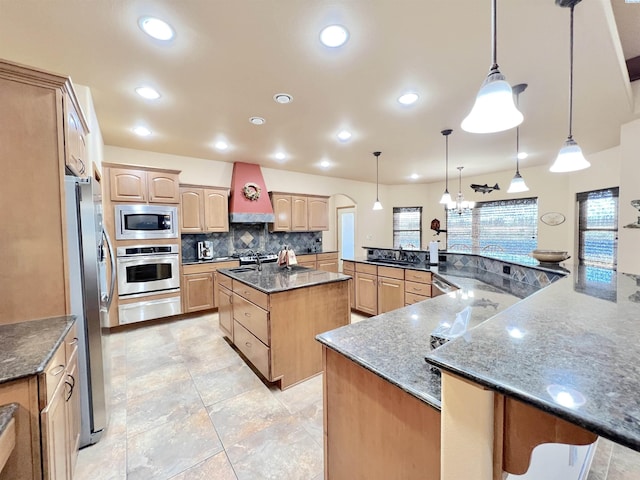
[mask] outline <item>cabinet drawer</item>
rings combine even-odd
[[[430,272],[414,270],[407,269],[405,272],[405,280],[420,283],[431,283],[432,273]]]
[[[297,258],[298,263],[314,263],[315,265],[316,259],[316,254],[304,254],[302,255],[296,255],[296,260]]]
[[[266,346],[246,329],[243,325],[234,320],[234,344],[267,380],[270,380],[270,349]]]
[[[220,287],[221,286],[228,288],[226,289],[232,290],[232,280],[231,278],[227,276],[222,274],[218,274],[217,279],[217,281]]]
[[[51,360],[47,366],[44,373],[45,387],[46,388],[45,395],[41,397],[45,405],[49,403],[55,391],[57,386],[64,377],[65,367],[66,369],[65,347],[63,344],[54,354]]]
[[[355,272],[355,263],[351,261],[343,261],[343,272]]]
[[[214,263],[203,263],[201,264],[197,264],[183,265],[183,275],[191,274],[208,273],[215,271]]]
[[[405,290],[405,305],[411,305],[430,298],[430,297],[407,292]]]
[[[65,353],[66,363],[70,363],[69,362],[73,354],[77,350],[78,344],[78,336],[77,323],[74,323],[70,330],[65,338]]]
[[[393,278],[395,279],[404,280],[405,276],[405,272],[404,269],[391,267],[385,267],[379,266],[377,273],[379,277]]]
[[[264,344],[269,345],[268,313],[261,308],[234,293],[232,302],[233,304],[233,316],[235,320],[239,322],[244,326],[253,334],[261,340]]]
[[[264,309],[268,309],[268,295],[255,289],[248,286],[234,279],[232,283],[232,288],[233,292],[241,296]]]
[[[317,255],[317,259],[318,261],[331,260],[337,260],[338,258],[338,254],[337,252],[334,252],[330,253],[318,253]]]
[[[360,273],[364,273],[368,274],[377,275],[377,266],[368,264],[360,263],[356,263],[355,266],[355,271]]]
[[[431,295],[431,284],[420,283],[405,281],[405,292],[430,297]]]

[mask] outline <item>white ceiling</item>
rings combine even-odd
[[[444,178],[444,140],[440,132],[444,128],[454,128],[450,141],[450,176],[456,176],[456,165],[465,165],[465,176],[503,170],[515,167],[515,130],[485,136],[463,132],[459,127],[490,67],[490,0],[173,0],[0,0],[0,57],[71,76],[75,83],[90,86],[105,144],[224,161],[245,161],[276,168],[375,182],[375,160],[371,152],[380,149],[380,183],[430,182]],[[529,83],[519,102],[526,119],[520,129],[521,147],[531,155],[520,166],[550,164],[567,135],[569,10],[556,6],[553,0],[511,0],[498,2],[498,62],[509,83]],[[619,144],[619,125],[635,118],[622,50],[609,0],[591,0],[579,3],[575,11],[575,55],[574,136],[587,155]],[[136,21],[145,14],[166,19],[178,33],[171,45],[161,45],[143,34]],[[331,50],[318,43],[320,28],[336,22],[348,27],[351,37],[346,46]],[[163,97],[155,103],[138,98],[133,89],[144,83],[159,89]],[[412,107],[401,107],[395,100],[406,89],[416,90],[422,98]],[[149,138],[137,138],[130,129],[141,122],[155,133]],[[293,95],[294,103],[279,106],[271,98],[280,91]],[[334,135],[342,128],[350,129],[354,135],[349,143],[339,143]],[[222,154],[211,147],[223,137],[232,147]],[[249,124],[249,116],[264,116],[268,123],[259,127]],[[289,156],[278,162],[273,155],[281,149]],[[325,170],[318,165],[326,158],[332,165]],[[421,175],[417,181],[408,179],[413,172]],[[639,4],[625,6],[640,11]]]

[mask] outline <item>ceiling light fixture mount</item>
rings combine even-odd
[[[349,140],[352,136],[352,135],[349,131],[345,130],[340,130],[342,131],[338,132],[337,137],[341,142],[345,142]]]
[[[279,94],[275,94],[273,98],[276,103],[283,104],[287,104],[292,102],[294,98],[290,95],[286,93],[277,93]]]
[[[151,87],[147,86],[140,86],[135,89],[135,92],[140,96],[146,99],[151,100],[155,100],[160,98],[160,93],[156,90]]]
[[[376,200],[373,206],[373,210],[382,210],[383,208],[381,203],[379,200],[379,157],[381,154],[380,150],[379,151],[373,152],[373,154],[376,158]]]
[[[401,104],[407,106],[412,105],[418,101],[419,97],[418,93],[413,92],[408,92],[403,94],[396,100]]]
[[[520,124],[523,120],[523,115],[515,106],[511,87],[507,82],[504,75],[500,71],[497,62],[497,0],[491,0],[492,12],[492,21],[491,25],[492,37],[492,62],[489,73],[483,82],[471,111],[461,123],[461,129],[473,133],[492,133],[507,130]]]
[[[582,0],[556,0],[556,4],[561,7],[570,8],[570,46],[569,51],[570,62],[569,101],[569,131],[568,136],[558,154],[556,159],[550,168],[550,172],[569,172],[581,170],[590,167],[590,163],[585,158],[580,147],[573,138],[572,133],[573,107],[573,55],[574,33],[574,6]]]
[[[336,48],[341,46],[345,44],[349,38],[349,34],[348,30],[344,27],[340,25],[330,25],[324,28],[323,28],[320,34],[320,40],[322,43],[324,45],[331,48]]]
[[[147,127],[143,126],[138,126],[134,128],[133,127],[133,132],[137,135],[143,137],[147,137],[151,135],[153,133]]]
[[[445,138],[445,156],[446,162],[445,175],[446,181],[445,186],[445,190],[441,198],[439,203],[443,204],[446,206],[452,203],[452,199],[448,190],[448,136],[452,133],[453,129],[446,129],[441,131],[441,133]]]
[[[519,125],[516,128],[516,172],[506,193],[519,193],[529,191],[529,188],[526,184],[519,171],[519,161],[521,158],[519,147]],[[519,95],[529,86],[525,83],[515,85],[512,89],[516,97],[516,104],[519,108]]]
[[[259,125],[264,125],[266,122],[266,120],[262,117],[255,116],[249,118],[249,122],[254,125],[261,126]]]

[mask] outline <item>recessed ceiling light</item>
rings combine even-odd
[[[278,152],[275,154],[275,158],[279,160],[284,160],[286,158],[286,154],[282,152]]]
[[[160,94],[154,89],[150,87],[146,86],[140,86],[142,87],[137,87],[135,90],[138,95],[146,99],[154,100],[160,98]]]
[[[138,126],[133,129],[133,132],[139,136],[143,136],[144,137],[149,136],[153,133],[146,127],[142,126]]]
[[[519,152],[517,155],[517,157],[519,160],[523,160],[527,158],[528,156],[529,155],[525,152]]]
[[[402,95],[398,98],[398,102],[404,105],[411,105],[415,103],[418,99],[419,98],[418,94],[417,94],[413,92],[409,92]]]
[[[415,180],[419,178],[419,175],[416,173],[412,173],[410,177],[411,179]]]
[[[273,96],[274,100],[278,103],[281,104],[285,104],[290,103],[293,101],[293,97],[291,95],[284,93],[280,93]]]
[[[264,118],[260,117],[250,117],[249,120],[253,125],[262,125],[266,123],[266,121]]]
[[[142,30],[150,36],[158,40],[165,41],[171,40],[175,35],[171,26],[167,23],[159,19],[152,17],[143,17],[139,19],[139,25]]]
[[[214,146],[215,146],[215,148],[221,151],[227,150],[229,146],[225,141],[217,141]]]
[[[352,136],[351,132],[350,132],[346,130],[341,130],[337,135],[338,139],[343,142],[345,142],[349,140]]]
[[[340,25],[331,25],[326,27],[321,31],[320,36],[320,40],[325,46],[333,48],[341,46],[347,41],[349,37],[349,33],[346,28]]]
[[[328,168],[330,166],[330,162],[327,160],[323,160],[320,164],[321,167],[324,168]]]

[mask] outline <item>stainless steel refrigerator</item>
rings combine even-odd
[[[68,260],[71,313],[76,316],[79,335],[79,344],[78,348],[81,421],[80,448],[98,442],[107,423],[106,394],[105,388],[108,384],[108,349],[107,338],[103,334],[103,325],[107,325],[107,316],[111,301],[115,277],[113,249],[102,223],[102,207],[100,186],[95,180],[66,176],[65,181],[66,219],[68,239]],[[112,276],[107,280],[107,258],[110,262]]]

